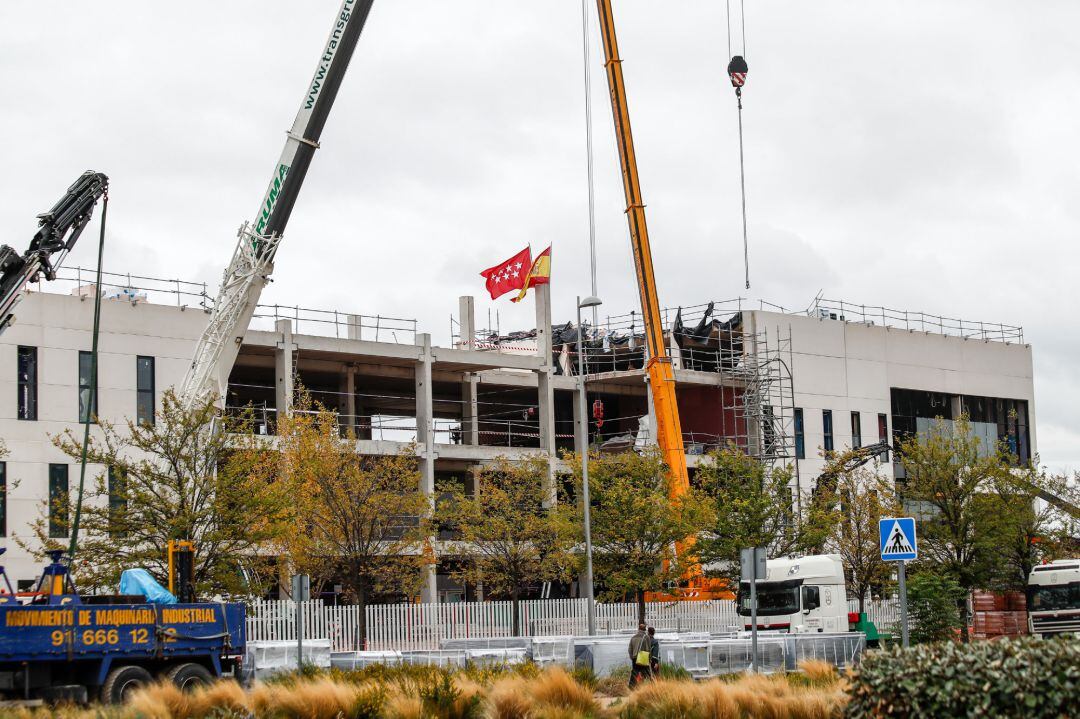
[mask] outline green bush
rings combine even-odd
[[[908,584],[908,606],[910,625],[910,640],[914,643],[941,641],[953,638],[956,630],[962,627],[957,603],[964,597],[964,592],[953,578],[929,571],[923,571],[912,577]]]
[[[845,715],[850,719],[877,717],[958,717],[997,716],[1033,719],[1080,716],[1080,643],[1073,639],[1059,638],[1044,641],[1031,638],[963,644],[947,642],[920,645],[905,650],[900,648],[867,653],[858,669],[851,676],[850,701]]]

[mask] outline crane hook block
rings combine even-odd
[[[748,66],[745,59],[741,56],[737,55],[730,60],[727,70],[733,87],[738,89],[744,86],[748,72]]]

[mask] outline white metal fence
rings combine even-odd
[[[513,636],[513,608],[511,602],[472,602],[437,604],[402,604],[369,606],[366,611],[367,643],[362,645],[359,638],[359,606],[325,606],[320,599],[302,603],[301,610],[304,638],[330,639],[333,652],[367,650],[437,650],[445,640],[505,638]],[[734,601],[712,601],[646,604],[646,622],[660,630],[681,632],[722,633],[742,628],[743,620],[737,613]],[[555,599],[524,601],[519,604],[520,636],[581,636],[587,633],[587,599]],[[247,627],[248,641],[296,641],[296,603],[285,601],[256,601],[248,611]],[[637,605],[632,603],[596,604],[597,629],[600,634],[614,634],[635,630],[637,623]],[[898,621],[898,610],[894,599],[866,602],[867,617],[881,630],[890,631]],[[848,611],[858,611],[858,603],[852,599]]]

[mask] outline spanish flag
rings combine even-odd
[[[545,284],[549,284],[551,272],[551,246],[537,256],[533,262],[529,271],[526,277],[524,285],[517,296],[512,298],[512,302],[518,302],[524,298],[529,288],[538,285]]]

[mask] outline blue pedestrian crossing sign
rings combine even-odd
[[[908,517],[906,518],[887,518],[879,520],[879,527],[881,559],[887,561],[915,560],[918,556],[915,523],[914,518]]]

